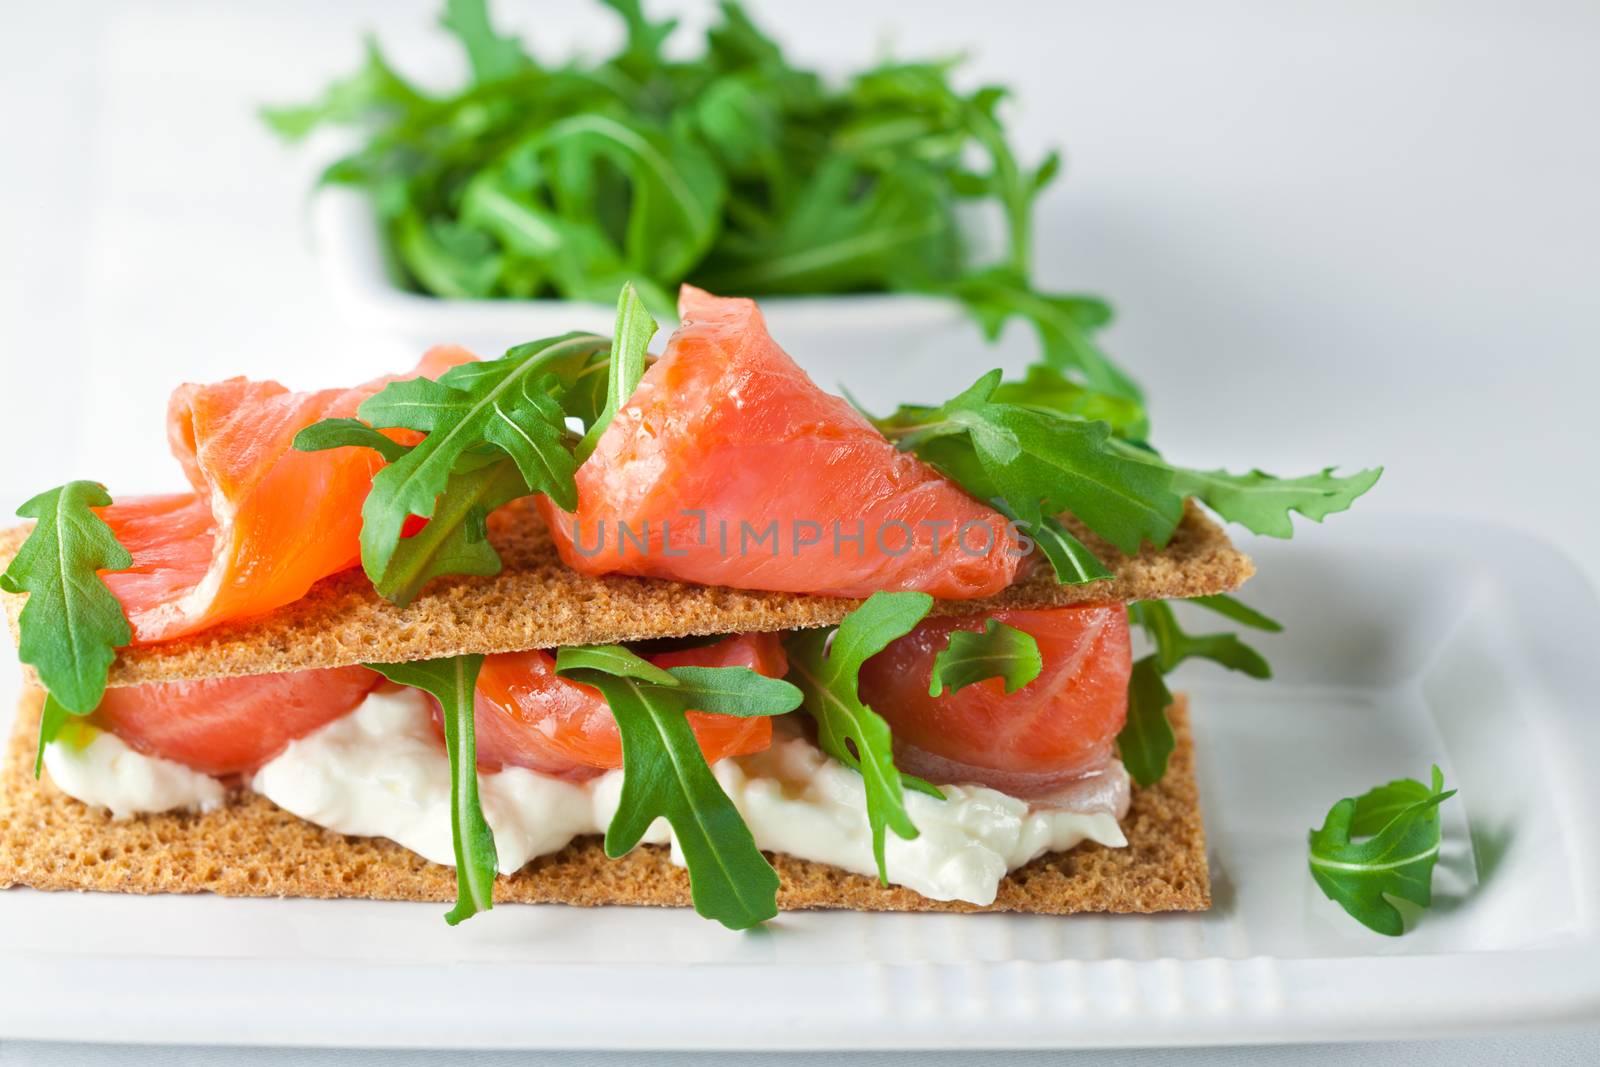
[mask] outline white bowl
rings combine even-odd
[[[557,300],[466,300],[437,298],[401,289],[392,275],[381,229],[367,196],[358,190],[332,188],[318,193],[313,209],[315,237],[328,282],[356,325],[393,335],[419,350],[434,344],[457,343],[485,356],[494,356],[515,344],[576,329],[610,334],[615,307],[597,303]],[[874,386],[915,374],[918,364],[954,349],[971,361],[983,341],[961,307],[953,301],[922,295],[866,294],[833,296],[764,298],[760,303],[773,337],[825,386],[844,380],[875,394]]]

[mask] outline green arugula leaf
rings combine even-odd
[[[1136,382],[1110,360],[1093,340],[1093,332],[1109,321],[1109,308],[1098,299],[1069,295],[1054,295],[1037,292],[1016,270],[994,269],[967,277],[952,287],[952,291],[978,318],[992,338],[998,335],[1006,320],[1019,316],[1032,325],[1040,338],[1045,363],[1059,370],[1075,370],[1083,375],[1088,385],[1097,391],[1127,400],[1143,411],[1143,394]],[[1130,424],[1130,436],[1141,439],[1149,429],[1146,420],[1136,420]]]
[[[623,749],[624,773],[620,803],[604,838],[607,854],[616,859],[636,847],[656,818],[666,817],[687,865],[696,912],[733,929],[747,929],[775,916],[778,877],[759,849],[738,811],[713,775],[684,714],[692,708],[746,716],[782,714],[799,706],[800,692],[780,681],[765,678],[746,668],[658,668],[617,645],[559,649],[556,664],[558,674],[601,690],[619,727]]]
[[[436,697],[443,710],[446,746],[451,769],[452,831],[458,887],[457,903],[444,918],[453,926],[482,911],[491,910],[498,859],[493,834],[482,811],[478,787],[475,735],[475,684],[484,656],[465,655],[445,659],[391,664],[366,664],[392,682],[421,689]]]
[[[299,431],[293,439],[292,446],[295,450],[309,452],[328,450],[344,447],[362,447],[376,450],[387,462],[394,462],[410,451],[409,447],[394,440],[366,423],[354,418],[329,418],[306,427]]]
[[[365,64],[354,76],[332,83],[321,99],[307,105],[262,108],[259,113],[264,122],[280,136],[290,142],[301,140],[318,126],[327,123],[353,123],[376,114],[383,114],[424,104],[427,99],[393,70],[384,57],[376,41],[369,37],[365,42]]]
[[[1005,693],[1013,693],[1038,677],[1044,667],[1036,639],[1030,634],[990,617],[981,633],[957,629],[950,632],[948,645],[935,656],[930,673],[929,696],[939,697],[948,689],[952,693],[985,679],[998,678],[1003,680]]]
[[[767,677],[753,671],[694,666],[667,667],[667,672],[677,680],[676,691],[691,709],[702,712],[743,717],[779,715],[792,711],[800,706],[802,697],[798,689],[787,681]]]
[[[467,457],[446,481],[432,517],[418,531],[397,541],[376,585],[394,604],[408,605],[432,579],[448,575],[492,576],[500,572],[503,563],[487,536],[488,516],[496,509],[527,494],[528,488],[515,463],[507,458]]]
[[[1240,624],[1263,631],[1275,633],[1282,632],[1284,628],[1282,624],[1251,608],[1232,596],[1221,594],[1191,598],[1188,602],[1212,611]]]
[[[1080,419],[1108,422],[1116,436],[1136,439],[1149,429],[1144,408],[1135,400],[1094,390],[1070,381],[1058,367],[1037,362],[1027,367],[1023,381],[1002,382],[989,397],[993,401],[1037,409]]]
[[[29,594],[19,618],[18,659],[34,667],[42,684],[61,707],[74,714],[89,714],[99,704],[117,648],[132,641],[132,631],[121,605],[97,573],[131,568],[134,560],[92,508],[110,505],[112,501],[102,484],[75,480],[32,497],[18,509],[17,515],[37,522],[0,578],[0,590]]]
[[[676,18],[653,23],[645,14],[640,0],[601,0],[605,5],[615,11],[623,19],[626,30],[626,46],[623,53],[613,61],[638,76],[656,72],[662,65],[661,48],[678,24]]]
[[[1309,833],[1309,867],[1320,890],[1363,925],[1383,935],[1398,936],[1405,932],[1404,918],[1388,897],[1396,897],[1425,908],[1431,905],[1432,876],[1441,844],[1439,805],[1457,792],[1444,789],[1443,773],[1434,765],[1430,786],[1409,778],[1395,781],[1355,798],[1343,798],[1330,809],[1322,827]]]
[[[358,414],[377,427],[401,427],[425,432],[427,436],[403,456],[378,471],[363,507],[362,563],[378,592],[394,600],[417,583],[397,576],[390,567],[409,516],[430,517],[456,474],[472,463],[470,454],[489,447],[511,457],[525,484],[523,493],[544,492],[563,508],[576,508],[575,461],[563,410],[555,395],[587,362],[605,352],[608,342],[594,335],[574,333],[513,348],[502,359],[456,366],[435,381],[422,378],[395,382],[361,404]],[[493,486],[476,483],[486,499],[504,496],[502,478],[485,476]]]
[[[1058,581],[1063,584],[1082,584],[1114,577],[1112,572],[1080,541],[1053,516],[1039,516],[1026,523],[1026,533],[1051,564]]]
[[[1207,659],[1255,678],[1270,678],[1271,668],[1263,656],[1231,633],[1192,635],[1181,629],[1169,601],[1144,601],[1128,604],[1129,620],[1142,628],[1155,646],[1155,653],[1136,662],[1130,679],[1128,720],[1118,742],[1130,773],[1141,786],[1149,786],[1163,777],[1175,740],[1165,712],[1173,700],[1163,678],[1190,658]],[[1281,631],[1281,625],[1229,596],[1217,595],[1191,601],[1235,621],[1267,631]]]
[[[604,406],[590,425],[575,453],[575,458],[580,464],[591,455],[601,435],[637,387],[646,367],[647,345],[658,327],[632,284],[626,284],[619,295],[616,324],[607,374],[608,387]]]
[[[580,670],[596,671],[614,676],[676,689],[680,683],[676,676],[646,660],[620,645],[569,646],[558,651],[557,672],[574,672]]]
[[[858,676],[863,664],[894,640],[910,632],[926,615],[934,601],[927,594],[912,592],[878,592],[856,609],[834,630],[813,630],[796,632],[786,641],[790,659],[790,676],[804,696],[804,707],[817,723],[819,744],[827,753],[862,774],[876,860],[882,883],[888,884],[885,856],[886,830],[891,829],[902,839],[913,839],[919,834],[904,806],[904,787],[910,787],[942,797],[936,788],[901,773],[893,762],[891,730],[885,720],[859,699]]]
[[[1183,515],[1183,498],[1172,489],[1173,474],[1158,461],[1129,455],[1123,447],[1114,447],[1109,423],[1064,416],[1050,411],[993,401],[1002,380],[997,369],[939,408],[908,407],[876,423],[900,448],[912,450],[981,499],[1001,499],[1030,537],[1056,548],[1051,557],[1061,578],[1070,578],[1074,572],[1106,576],[1082,565],[1090,554],[1058,524],[1047,527],[1046,518],[1067,510],[1124,553],[1135,554],[1145,541],[1165,546]]]
[[[607,57],[570,56],[548,69],[535,63],[515,38],[495,29],[484,0],[446,0],[442,23],[466,51],[472,76],[454,92],[428,97],[397,76],[372,45],[364,68],[307,106],[270,109],[262,117],[286,138],[297,139],[324,122],[359,126],[359,147],[327,168],[322,179],[368,189],[405,280],[421,291],[453,299],[514,298],[609,299],[624,280],[636,281],[647,306],[670,315],[670,293],[683,281],[745,294],[893,291],[939,295],[962,302],[992,334],[1013,316],[1033,323],[1049,365],[1130,400],[1139,393],[1094,340],[1110,311],[1094,298],[1040,292],[1031,281],[1033,210],[1038,191],[1060,171],[1056,152],[1030,167],[1019,158],[1003,119],[1005,90],[990,85],[963,92],[950,62],[888,62],[833,80],[794,65],[737,3],[722,3],[694,56],[668,46],[677,23],[649,19],[640,0],[605,0],[626,28],[621,48]],[[965,237],[961,218],[973,200],[997,208],[1005,223],[1000,265],[989,269],[990,250]],[[1107,411],[1107,419],[1144,437],[1142,418]]]
[[[1255,469],[1245,474],[1174,468],[1174,490],[1195,497],[1229,521],[1239,523],[1255,533],[1280,538],[1292,538],[1291,511],[1318,522],[1330,514],[1348,509],[1356,499],[1376,485],[1383,468],[1368,469],[1346,477],[1334,476],[1331,466],[1316,474],[1293,478],[1279,478]]]
[[[1127,720],[1117,739],[1119,755],[1130,775],[1141,787],[1151,786],[1163,777],[1176,740],[1166,712],[1174,700],[1163,679],[1163,673],[1155,656],[1147,656],[1134,663],[1130,679]]]
[[[41,709],[40,725],[33,770],[36,779],[41,777],[45,747],[62,735],[64,730],[73,717],[79,714],[70,711],[66,708],[47,691]]]
[[[493,27],[488,13],[486,0],[445,0],[445,8],[440,20],[442,26],[456,37],[466,52],[475,83],[493,82],[515,74],[533,64],[516,38],[499,34]]]
[[[1190,635],[1181,628],[1170,604],[1164,601],[1143,601],[1129,605],[1130,618],[1143,628],[1156,646],[1156,658],[1162,673],[1170,673],[1186,660],[1192,658],[1207,659],[1227,668],[1260,679],[1271,678],[1270,666],[1260,654],[1233,634]]]

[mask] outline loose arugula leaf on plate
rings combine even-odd
[[[637,387],[646,367],[647,346],[658,326],[633,285],[625,284],[619,297],[616,323],[607,372],[607,388],[605,404],[589,426],[575,453],[575,457],[580,464],[591,455],[600,436]]]
[[[637,845],[657,817],[667,818],[686,863],[696,912],[734,929],[745,929],[775,917],[778,877],[757,847],[743,819],[710,770],[685,714],[690,708],[739,715],[777,715],[795,709],[801,694],[792,686],[742,667],[661,669],[618,645],[559,649],[555,666],[559,675],[601,690],[619,727],[623,751],[623,786],[618,808],[604,838],[608,856],[619,858]]]
[[[1292,478],[1279,478],[1255,469],[1244,474],[1174,468],[1174,490],[1197,498],[1225,519],[1242,525],[1254,533],[1288,539],[1294,534],[1290,515],[1293,511],[1319,522],[1330,514],[1348,509],[1355,500],[1373,487],[1382,474],[1382,467],[1364,470],[1348,476],[1335,476],[1331,467],[1315,474]]]
[[[392,682],[421,689],[435,697],[443,708],[446,746],[451,770],[451,819],[458,888],[457,903],[444,917],[451,926],[493,906],[493,891],[498,862],[493,834],[482,811],[478,788],[474,710],[475,683],[484,658],[480,655],[465,655],[445,659],[391,664],[366,664]]]
[[[1358,797],[1342,799],[1331,808],[1322,827],[1309,833],[1309,863],[1311,874],[1322,892],[1358,921],[1378,933],[1396,937],[1405,932],[1404,918],[1388,897],[1399,898],[1425,908],[1431,904],[1432,876],[1442,841],[1439,805],[1457,792],[1444,789],[1443,773],[1434,765],[1429,786],[1412,779],[1402,779],[1377,787]]]
[[[1130,679],[1127,720],[1117,739],[1119,755],[1131,777],[1142,787],[1153,785],[1163,777],[1176,742],[1167,714],[1173,699],[1164,682],[1162,671],[1155,656],[1147,656],[1134,663]]]
[[[919,834],[904,806],[904,787],[943,797],[935,787],[900,772],[893,761],[891,732],[887,722],[860,699],[857,680],[862,665],[894,640],[910,632],[932,608],[933,598],[921,592],[878,592],[856,609],[836,629],[798,631],[787,640],[791,678],[804,694],[804,708],[817,723],[819,744],[827,753],[862,774],[876,862],[882,883],[888,884],[885,858],[886,830],[891,829],[903,839],[913,839]]]
[[[1030,634],[990,617],[981,633],[958,629],[951,632],[947,646],[935,656],[930,673],[929,695],[938,697],[948,690],[952,693],[990,677],[1002,679],[1006,694],[1013,693],[1038,677],[1043,665],[1036,639]]]
[[[17,510],[18,516],[36,520],[34,527],[0,578],[0,590],[29,595],[18,620],[19,635],[18,658],[36,669],[41,683],[60,707],[73,714],[89,714],[99,704],[117,648],[132,641],[132,630],[119,602],[97,573],[131,568],[133,560],[102,519],[91,509],[113,503],[102,484],[75,480],[32,497]]]

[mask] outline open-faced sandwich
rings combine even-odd
[[[646,354],[655,325],[631,289],[623,290],[614,338],[577,333],[521,345],[493,361],[435,348],[411,374],[314,394],[242,379],[178,388],[168,413],[169,438],[193,491],[113,500],[98,483],[74,482],[32,498],[0,545],[6,605],[31,679],[0,788],[0,883],[57,889],[450,900],[454,922],[501,901],[689,905],[733,928],[754,925],[787,908],[1145,911],[1206,908],[1210,893],[1184,701],[1169,694],[1162,675],[1192,656],[1265,677],[1266,664],[1233,636],[1184,633],[1166,600],[1189,597],[1243,625],[1275,625],[1228,596],[1253,570],[1202,508],[1259,533],[1289,536],[1291,510],[1320,520],[1367,490],[1378,472],[1287,479],[1176,467],[1152,449],[1138,399],[1098,392],[1041,363],[1015,382],[994,371],[940,406],[909,406],[877,419],[819,388],[769,336],[755,304],[684,288],[680,327],[657,358]],[[1129,626],[1146,633],[1153,651],[1136,661]]]

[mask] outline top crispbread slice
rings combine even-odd
[[[492,518],[490,534],[505,564],[498,576],[438,579],[404,609],[379,597],[358,568],[324,579],[300,600],[268,614],[223,625],[168,643],[122,649],[108,674],[111,686],[285,672],[305,669],[692,635],[783,630],[836,624],[861,602],[851,599],[743,590],[628,577],[588,578],[563,565],[529,499],[506,506]],[[1112,579],[1083,585],[1061,585],[1043,565],[995,598],[936,603],[936,614],[967,614],[1000,608],[1044,608],[1092,601],[1184,598],[1224,593],[1239,587],[1254,571],[1249,558],[1234,548],[1224,532],[1192,502],[1169,545],[1126,557],[1070,520],[1068,525],[1113,571]],[[13,557],[28,530],[20,528],[0,532],[0,569]],[[3,594],[14,636],[24,596]]]

